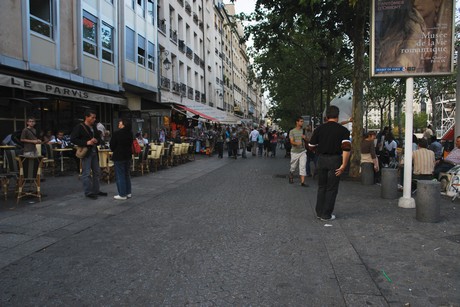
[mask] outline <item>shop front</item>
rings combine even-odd
[[[95,90],[91,91],[67,84],[56,83],[19,76],[0,74],[0,139],[17,130],[22,130],[25,126],[26,117],[35,117],[37,121],[37,132],[42,134],[49,130],[54,134],[61,129],[65,134],[69,134],[74,126],[83,120],[85,111],[89,109],[96,111],[98,120],[109,130],[113,129],[114,115],[127,104],[126,99],[116,94],[108,93]]]

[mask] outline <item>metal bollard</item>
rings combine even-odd
[[[361,183],[364,185],[373,185],[374,183],[374,164],[372,163],[362,163],[361,166]]]
[[[416,203],[416,219],[421,222],[428,222],[435,223],[440,220],[440,206],[441,196],[440,198],[441,189],[440,182],[436,181],[428,180],[417,180],[417,189],[415,201]]]
[[[381,173],[382,171],[381,180],[381,197],[385,199],[394,199],[398,197],[398,177],[397,179],[398,170],[391,168],[382,168]]]

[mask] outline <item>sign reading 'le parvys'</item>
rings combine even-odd
[[[50,84],[6,75],[0,74],[0,86],[12,87],[27,90],[40,92],[55,95],[75,98],[99,102],[123,105],[127,105],[126,99],[105,95],[95,93],[87,91]]]

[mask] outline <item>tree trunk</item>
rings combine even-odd
[[[352,150],[349,175],[351,177],[358,177],[360,173],[361,145],[363,134],[363,93],[365,76],[364,69],[364,57],[365,49],[364,38],[368,6],[368,1],[357,1],[356,6],[354,20],[353,34],[354,56],[353,89],[353,119],[352,142]]]

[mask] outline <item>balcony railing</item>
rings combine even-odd
[[[179,4],[183,7],[184,7],[184,0],[177,0]]]
[[[204,69],[205,64],[204,60],[200,60],[200,67]]]
[[[165,19],[161,19],[163,20],[160,20],[160,22],[158,26],[159,30],[163,32],[165,35],[166,31],[166,23]]]
[[[189,87],[188,88],[187,98],[189,99],[193,99],[193,96],[194,92],[193,88]]]
[[[195,91],[195,101],[200,102],[201,95],[200,91],[196,90]]]
[[[177,31],[170,29],[170,39],[177,44]]]
[[[172,81],[172,91],[176,93],[179,93],[180,91],[180,84],[178,82]]]
[[[191,15],[191,6],[188,1],[185,1],[185,11],[189,14],[187,15]]]
[[[194,11],[193,16],[193,20],[197,25],[198,23],[198,16]]]
[[[184,40],[179,40],[179,45],[178,47],[180,48],[178,48],[180,52],[185,53],[186,49],[185,43]]]
[[[198,55],[196,54],[194,54],[194,63],[198,65],[200,64],[200,59]]]
[[[166,77],[162,76],[161,79],[161,87],[164,89],[170,90],[170,79]]]
[[[187,47],[186,48],[186,55],[189,59],[193,59],[193,52],[191,48]]]
[[[186,84],[182,83],[180,85],[180,90],[181,96],[185,97],[187,93],[187,88]]]

